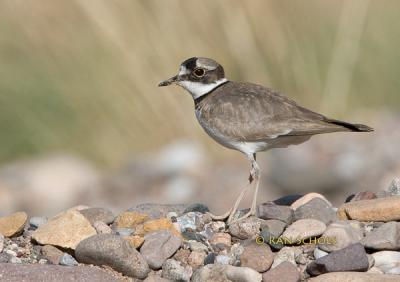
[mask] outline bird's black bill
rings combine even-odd
[[[170,78],[166,80],[159,83],[158,86],[161,87],[170,85],[178,80],[178,76],[177,75],[175,76]]]

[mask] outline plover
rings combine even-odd
[[[171,78],[161,82],[158,86],[165,86],[176,84],[182,87],[190,93],[194,99],[195,113],[200,124],[208,135],[223,146],[240,151],[250,160],[251,167],[248,185],[243,189],[232,208],[225,214],[214,218],[224,219],[228,218],[227,222],[231,223],[256,214],[257,197],[260,180],[260,169],[256,161],[256,153],[274,148],[281,148],[302,143],[308,140],[314,135],[318,134],[344,131],[353,132],[365,132],[374,131],[371,127],[361,124],[355,124],[329,118],[305,108],[274,90],[257,84],[231,81],[226,78],[223,67],[212,59],[200,57],[194,57],[186,60],[180,65],[179,73]],[[251,207],[249,212],[240,218],[234,220],[234,216],[245,193],[253,184],[255,187]]]

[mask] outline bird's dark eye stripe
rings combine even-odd
[[[204,76],[205,72],[205,70],[201,68],[196,69],[194,70],[194,74],[198,77],[200,77]]]

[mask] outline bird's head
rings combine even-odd
[[[215,61],[211,59],[207,58],[197,57],[192,57],[192,58],[185,60],[180,66],[178,74],[166,80],[161,82],[158,86],[167,86],[172,84],[176,84],[182,87],[190,93],[193,97],[195,99],[211,91],[218,86],[227,81],[224,71],[223,67]]]

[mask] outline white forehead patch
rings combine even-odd
[[[185,75],[190,73],[189,69],[188,71],[187,68],[184,66],[182,65],[180,66],[179,75]]]
[[[224,83],[228,80],[225,78],[223,78],[212,83],[206,84],[198,82],[188,81],[179,81],[177,84],[184,88],[186,90],[192,95],[193,99],[196,99],[207,93],[211,91],[215,88],[223,83]]]

